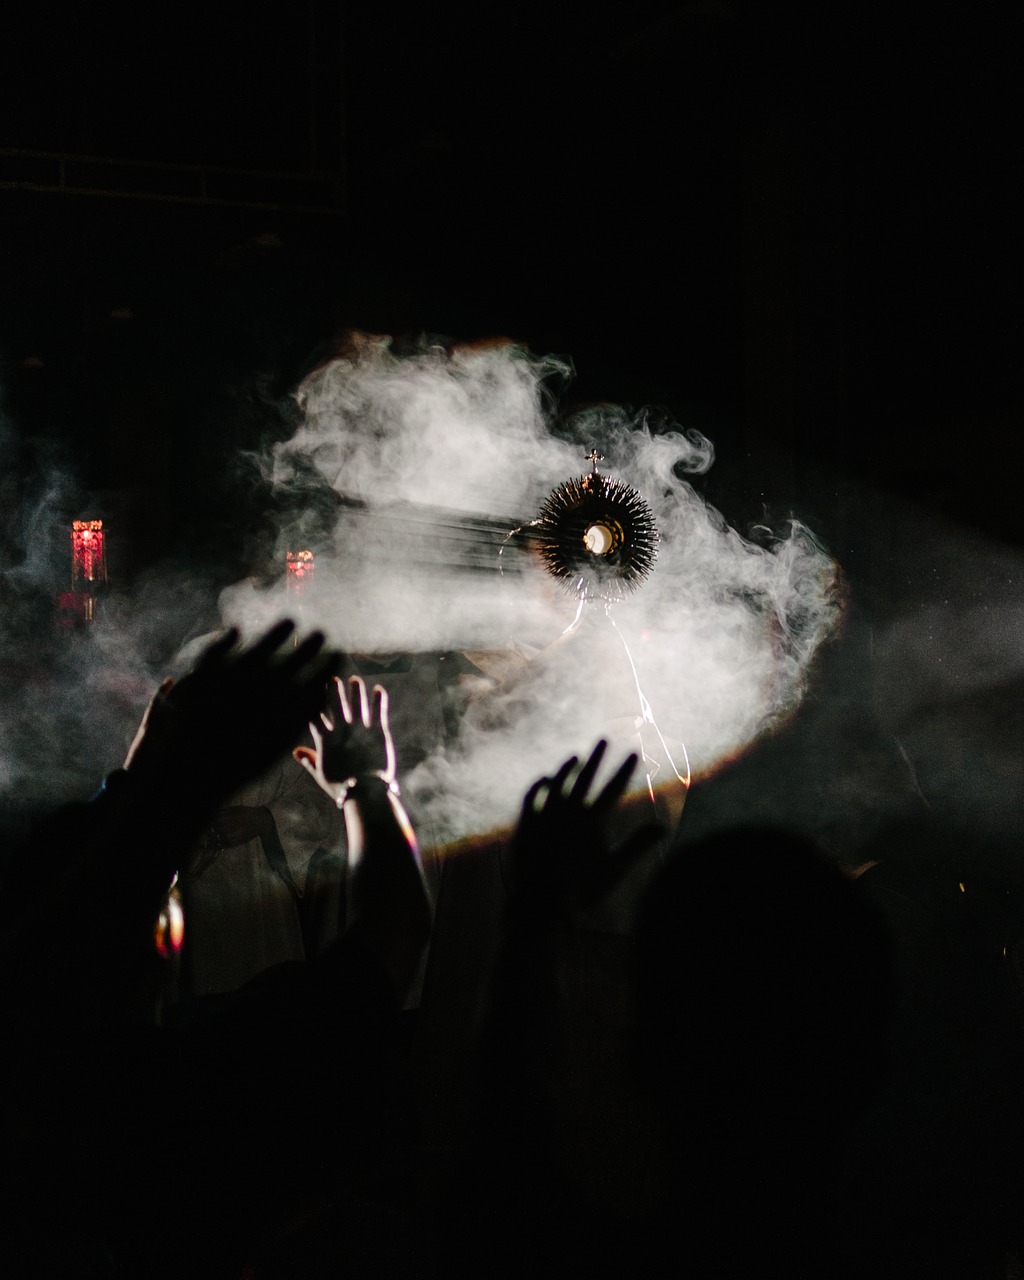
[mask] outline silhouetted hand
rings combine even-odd
[[[388,723],[388,695],[382,687],[375,685],[371,704],[363,678],[353,675],[346,684],[335,676],[331,709],[308,727],[315,746],[295,748],[293,755],[344,812],[348,848],[346,894],[348,913],[347,937],[356,940],[373,952],[389,972],[399,998],[404,998],[414,980],[430,930],[431,908],[415,836],[400,799],[396,778],[396,755]]]
[[[340,807],[354,781],[361,777],[376,777],[391,786],[396,781],[396,756],[388,721],[388,693],[380,686],[373,686],[372,706],[362,677],[352,676],[348,681],[348,694],[344,682],[336,676],[333,681],[334,706],[320,716],[320,728],[315,722],[308,725],[315,746],[295,748],[293,756]]]
[[[239,634],[233,627],[206,649],[194,670],[178,681],[165,680],[148,708],[124,764],[135,782],[178,792],[183,801],[194,800],[200,805],[217,802],[261,773],[290,748],[322,706],[324,684],[338,669],[341,657],[334,651],[323,651],[324,635],[315,631],[294,648],[285,646],[295,629],[292,621],[284,620],[267,630],[251,647],[238,648]]]
[[[657,824],[647,824],[613,848],[609,834],[610,817],[628,787],[639,758],[634,753],[627,757],[591,803],[587,799],[608,746],[601,740],[581,767],[576,756],[568,758],[553,777],[540,777],[526,793],[512,847],[513,862],[511,896],[516,905],[547,915],[558,914],[572,917],[590,910],[617,886],[640,856],[665,834]]]

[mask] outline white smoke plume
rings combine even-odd
[[[120,765],[144,708],[185,637],[217,624],[216,599],[210,582],[199,573],[165,565],[154,568],[129,589],[115,582],[98,603],[95,620],[85,628],[59,624],[60,595],[71,590],[71,520],[103,515],[115,542],[125,534],[116,516],[117,496],[85,492],[55,447],[25,439],[0,416],[0,541],[0,801],[7,836],[63,802],[86,799],[110,770]]]
[[[312,375],[298,392],[303,421],[289,441],[276,447],[266,466],[283,511],[278,555],[310,545],[316,553],[316,582],[302,598],[302,620],[354,656],[434,651],[469,653],[488,676],[463,682],[485,696],[469,703],[457,740],[437,741],[405,781],[422,837],[438,843],[510,821],[528,782],[571,752],[587,751],[599,733],[614,733],[641,712],[624,641],[662,736],[685,745],[696,774],[740,748],[799,702],[811,658],[840,616],[835,564],[807,530],[795,524],[784,535],[753,543],[728,526],[684,478],[709,468],[714,449],[703,436],[612,407],[593,408],[562,422],[557,415],[557,392],[571,372],[564,360],[536,358],[508,342],[450,350],[427,344],[399,354],[389,339],[358,336],[345,354]],[[502,541],[515,528],[529,523],[552,488],[589,470],[585,455],[594,447],[603,455],[602,471],[637,488],[653,509],[661,538],[654,572],[638,593],[613,607],[614,630],[603,624],[601,605],[588,605],[596,625],[560,642],[577,606],[537,564]],[[254,631],[282,611],[282,590],[244,581],[222,594],[224,620]]]
[[[319,627],[391,690],[405,792],[425,846],[509,822],[528,783],[604,733],[615,737],[615,758],[630,747],[639,698],[619,636],[627,642],[658,726],[672,747],[684,741],[696,776],[737,753],[800,702],[814,656],[840,615],[835,564],[800,525],[753,542],[736,533],[687,481],[713,464],[710,442],[652,415],[603,406],[560,419],[557,400],[572,371],[564,360],[535,358],[510,345],[450,351],[425,345],[402,355],[386,340],[363,339],[301,387],[299,429],[261,459],[271,488],[267,519],[277,518],[277,566],[288,549],[314,548],[317,578],[300,601],[264,574],[219,593],[222,570],[195,562],[164,562],[129,581],[114,564],[133,528],[117,492],[86,493],[51,443],[27,440],[0,412],[0,799],[11,830],[64,800],[85,798],[120,761],[158,680],[187,669],[212,630],[235,621],[250,634],[286,613]],[[816,668],[815,697],[790,732],[776,736],[771,777],[756,762],[734,794],[712,786],[723,820],[787,821],[855,851],[885,819],[925,813],[1006,846],[1019,844],[1024,779],[1019,750],[1023,679],[1021,553],[930,509],[919,509],[848,477],[820,476],[807,484],[855,522],[842,544],[851,597],[843,639]],[[662,538],[649,581],[611,611],[618,630],[585,627],[550,649],[573,619],[576,605],[506,534],[532,519],[552,488],[588,470],[585,455],[596,446],[605,472],[637,488],[652,506]],[[70,587],[70,521],[102,515],[109,532],[111,582],[92,625],[78,632],[53,625],[56,596]],[[688,825],[700,824],[695,795]]]

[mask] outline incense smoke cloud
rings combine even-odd
[[[960,842],[961,847],[981,850],[984,863],[1019,876],[1024,800],[1024,760],[1020,748],[1024,727],[1024,597],[1022,552],[967,526],[937,521],[934,514],[911,505],[886,513],[880,503],[876,523],[889,531],[890,577],[900,595],[873,624],[873,708],[880,731],[891,736],[911,764],[922,803]]]
[[[660,729],[671,742],[685,741],[695,773],[738,751],[800,701],[813,656],[839,615],[833,563],[804,528],[756,546],[728,526],[686,480],[711,466],[714,451],[703,436],[606,406],[559,421],[556,402],[571,370],[559,359],[535,359],[510,346],[445,352],[428,346],[400,357],[385,340],[365,340],[301,387],[300,429],[264,458],[279,523],[277,553],[309,545],[317,551],[316,587],[298,610],[301,626],[320,625],[353,655],[465,650],[490,676],[461,674],[452,686],[471,699],[456,734],[438,692],[438,661],[392,665],[386,677],[401,744],[404,788],[425,846],[510,820],[528,783],[604,733],[618,734],[615,756],[630,746],[621,714],[636,715],[638,698],[621,644],[588,648],[582,633],[543,653],[573,620],[575,605],[534,562],[501,546],[509,530],[530,520],[552,488],[588,469],[583,457],[594,446],[607,457],[602,470],[637,487],[654,509],[662,539],[654,572],[640,591],[612,610]],[[1024,778],[1020,757],[1022,576],[1019,552],[846,478],[842,508],[857,517],[871,554],[862,555],[844,642],[832,654],[854,664],[825,672],[829,682],[800,720],[802,754],[784,751],[772,786],[760,772],[726,817],[789,820],[814,832],[841,825],[856,846],[884,816],[930,812],[997,839],[1019,841]],[[84,798],[119,762],[159,678],[182,672],[220,621],[241,623],[249,634],[297,606],[283,587],[240,581],[217,599],[214,566],[159,564],[129,586],[115,571],[96,622],[82,633],[53,627],[54,596],[70,586],[68,532],[71,517],[110,517],[112,548],[129,524],[117,521],[118,495],[85,493],[50,445],[25,441],[0,413],[0,594],[0,791],[9,823],[17,810]],[[835,494],[834,476],[818,488]]]
[[[108,515],[117,498],[86,493],[52,444],[24,439],[0,412],[0,664],[0,797],[10,835],[40,812],[67,801],[86,799],[108,771],[120,765],[144,708],[190,630],[209,630],[217,621],[215,594],[194,570],[190,575],[165,565],[152,570],[130,589],[118,585],[103,599],[94,622],[83,630],[56,625],[59,594],[71,588],[69,530],[73,518]]]
[[[640,713],[624,640],[662,735],[685,745],[696,773],[737,750],[799,701],[811,658],[839,616],[834,564],[808,531],[798,525],[762,546],[742,538],[684,478],[705,471],[713,462],[712,444],[695,431],[651,427],[647,416],[609,407],[588,410],[561,424],[556,419],[557,391],[571,373],[564,361],[534,358],[512,344],[445,350],[425,344],[407,355],[396,354],[388,339],[358,338],[346,355],[316,372],[299,391],[302,425],[268,460],[268,476],[289,513],[281,524],[278,554],[316,543],[316,586],[303,601],[303,622],[324,628],[333,643],[356,655],[415,651],[470,651],[490,674],[528,655],[535,659],[467,710],[458,743],[436,744],[406,781],[426,841],[450,840],[509,820],[531,778]],[[661,537],[655,572],[641,590],[612,611],[619,637],[608,628],[591,643],[560,640],[577,607],[528,556],[510,557],[505,535],[530,521],[553,487],[588,470],[584,455],[594,446],[604,455],[602,470],[638,488],[653,509]],[[281,612],[282,593],[248,581],[222,595],[224,618],[251,631]]]

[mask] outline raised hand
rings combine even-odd
[[[294,647],[286,647],[296,627],[285,619],[269,629],[249,648],[238,648],[239,634],[233,627],[206,649],[194,670],[179,681],[164,680],[151,703],[125,761],[127,772],[138,782],[179,789],[183,800],[219,801],[264,770],[296,743],[308,721],[322,709],[324,684],[337,672],[341,659],[335,651],[324,651],[324,635],[316,631]]]
[[[588,797],[607,749],[607,742],[601,739],[581,767],[577,757],[570,757],[552,777],[540,777],[526,793],[513,843],[512,900],[540,913],[576,915],[592,909],[620,882],[639,857],[665,833],[657,824],[644,825],[622,842],[613,846],[610,835],[611,814],[627,789],[638,762],[636,754],[629,755],[593,800]]]
[[[415,835],[400,800],[396,778],[396,754],[388,723],[388,695],[382,687],[374,686],[371,702],[363,678],[353,675],[346,684],[335,676],[331,708],[308,726],[315,746],[295,748],[293,755],[344,812],[348,848],[346,893],[348,914],[347,938],[359,942],[374,954],[388,971],[400,1000],[404,998],[414,980],[430,930],[431,908]]]
[[[381,686],[373,686],[372,704],[362,677],[352,675],[346,684],[336,676],[333,681],[332,707],[308,726],[315,746],[295,748],[293,756],[340,807],[357,779],[373,776],[394,788],[396,780],[396,756],[388,721],[388,694]]]

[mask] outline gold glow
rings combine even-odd
[[[606,555],[613,549],[615,541],[612,529],[603,522],[597,522],[588,527],[584,536],[584,541],[588,551],[597,555]]]

